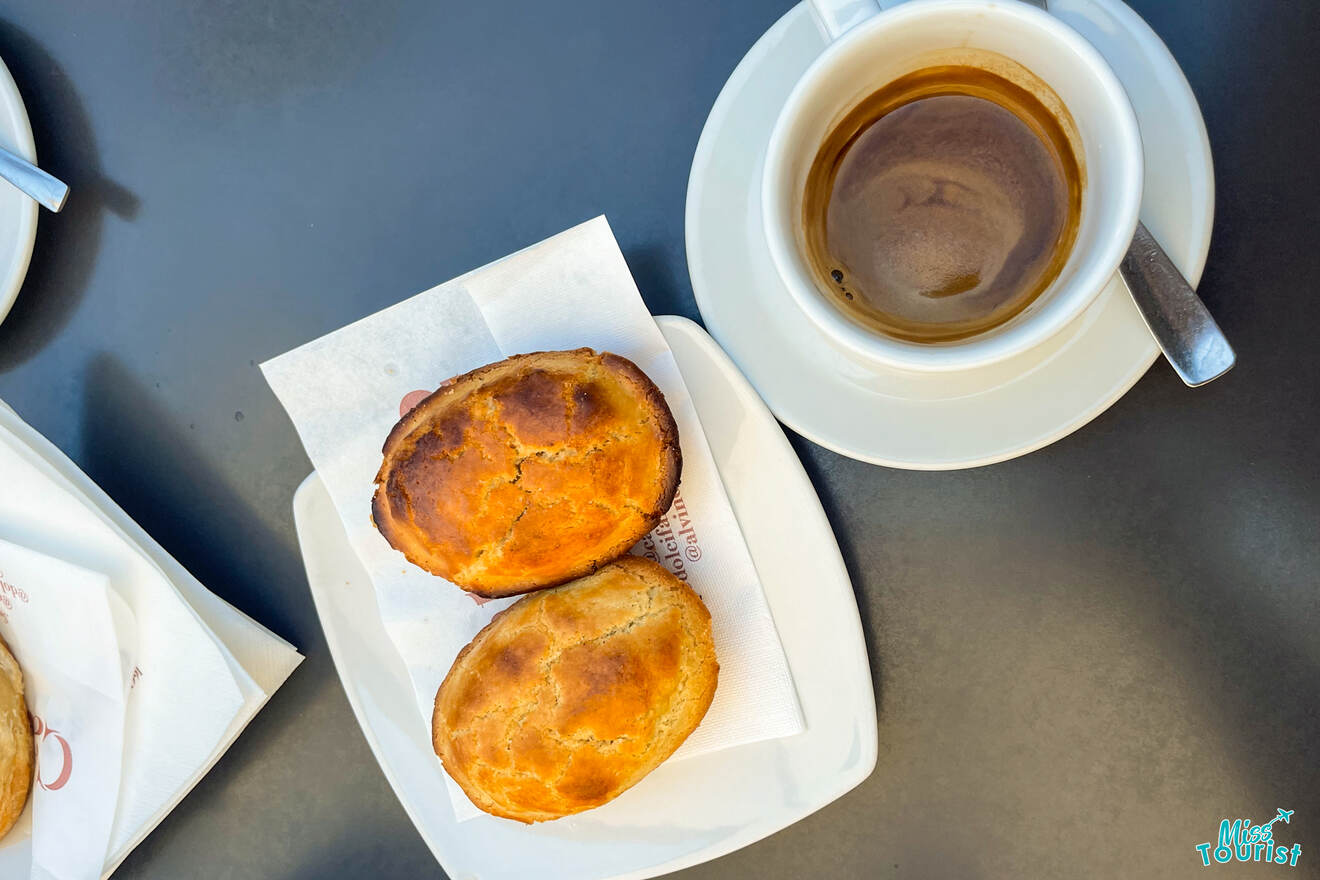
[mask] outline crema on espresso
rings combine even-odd
[[[917,70],[882,87],[849,112],[825,138],[809,171],[803,205],[807,254],[820,283],[842,310],[869,327],[896,338],[922,342],[952,341],[979,334],[1006,322],[1029,306],[1059,273],[1077,236],[1082,186],[1081,166],[1062,122],[1033,91],[979,66],[941,65]]]

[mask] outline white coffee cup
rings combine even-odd
[[[776,269],[799,307],[832,342],[862,359],[905,369],[929,371],[968,369],[1004,359],[1041,343],[1082,313],[1113,276],[1135,232],[1143,184],[1143,152],[1136,116],[1122,85],[1096,49],[1074,30],[1045,12],[1019,0],[909,0],[882,11],[873,0],[810,0],[813,16],[831,42],[798,81],[777,118],[767,151],[762,180],[762,214],[765,233]],[[1077,238],[1057,278],[1026,308],[1003,324],[965,340],[935,343],[911,342],[888,336],[859,322],[836,303],[806,259],[801,217],[807,173],[825,136],[860,101],[900,76],[927,65],[932,54],[958,49],[985,50],[1016,61],[1049,86],[1066,107],[1076,126],[1084,171]]]

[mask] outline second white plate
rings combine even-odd
[[[401,803],[446,872],[456,880],[537,877],[546,880],[652,877],[711,859],[754,842],[810,814],[859,784],[875,768],[877,726],[870,670],[851,584],[815,491],[778,425],[744,378],[704,330],[684,318],[657,318],[684,376],[779,630],[806,720],[806,733],[666,763],[611,805],[536,827],[484,816],[459,824],[455,819],[425,721],[419,716],[408,676],[381,623],[372,586],[348,544],[342,524],[319,477],[312,473],[294,496],[295,520],[313,598],[343,685],[368,742]]]

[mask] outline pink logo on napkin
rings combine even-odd
[[[414,408],[424,399],[433,392],[422,390],[414,390],[405,395],[400,402],[399,407],[400,418],[404,416]]]
[[[702,559],[703,553],[695,526],[685,500],[680,492],[675,495],[673,505],[660,522],[634,549],[635,553],[662,564],[681,580],[688,581],[687,563],[697,563]]]
[[[70,780],[73,769],[73,757],[71,748],[67,740],[60,732],[47,727],[42,719],[34,714],[33,718],[33,734],[41,739],[39,743],[43,744],[52,737],[60,747],[61,755],[61,769],[52,782],[46,782],[42,777],[39,759],[36,780],[39,786],[45,791],[57,791],[65,787]]]
[[[12,610],[14,601],[18,601],[24,604],[29,604],[29,597],[26,591],[5,579],[4,573],[0,570],[0,621],[9,622],[8,612]]]

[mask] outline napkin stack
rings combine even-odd
[[[478,605],[462,590],[411,565],[387,544],[370,522],[371,497],[384,439],[409,402],[453,376],[517,353],[590,347],[623,355],[639,365],[661,389],[678,423],[684,466],[677,500],[665,520],[633,551],[653,558],[690,583],[709,607],[720,671],[717,693],[704,721],[675,755],[675,759],[802,732],[804,724],[788,666],[753,564],[674,356],[645,306],[606,220],[601,217],[386,309],[262,365],[266,377],[289,414],[340,515],[355,550],[372,579],[383,623],[413,682],[420,722],[429,731],[435,693],[458,652],[510,599]],[[451,801],[459,821],[481,815],[456,786],[450,785]]]
[[[205,774],[303,658],[292,647],[206,590],[53,446],[0,401],[0,631],[23,668],[37,746],[37,775],[25,815],[0,844],[0,876],[82,880],[109,875]]]

